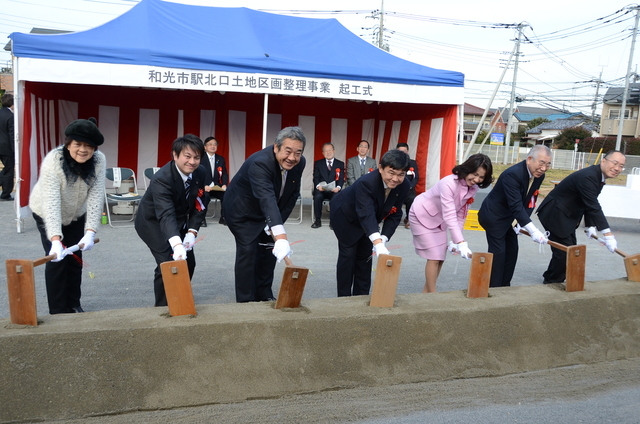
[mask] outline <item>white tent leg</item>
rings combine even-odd
[[[267,145],[267,139],[266,141],[267,133],[267,127],[268,113],[269,95],[265,93],[264,96],[264,101],[263,122],[262,147],[264,149]]]

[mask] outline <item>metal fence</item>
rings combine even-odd
[[[564,150],[552,149],[552,168],[557,169],[564,169],[577,170],[593,164],[598,158],[598,152],[577,152],[569,150]],[[484,144],[479,152],[485,154],[490,157],[493,162],[500,164],[504,162],[505,146],[489,145]],[[509,146],[507,153],[507,162],[513,164],[525,159],[530,149],[516,146]],[[628,174],[632,172],[633,168],[640,168],[640,156],[627,155],[625,169],[621,174]],[[478,153],[478,148],[474,148],[471,153]]]

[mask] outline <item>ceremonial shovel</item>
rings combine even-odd
[[[623,257],[624,262],[628,280],[635,282],[640,282],[640,254],[628,255],[620,250],[616,248],[614,252]],[[605,242],[600,239],[599,240],[597,236],[593,235],[590,237],[603,243]]]
[[[10,318],[12,324],[37,326],[37,314],[34,269],[35,267],[46,263],[56,258],[56,255],[49,255],[35,260],[17,259],[6,259],[6,266],[9,304],[10,312]],[[72,253],[82,249],[85,246],[81,244],[69,247],[65,250]],[[95,238],[94,244],[99,242],[99,238]]]
[[[586,258],[586,245],[580,245],[568,246],[552,241],[548,240],[547,245],[566,252],[566,285],[565,289],[567,292],[584,291]],[[520,233],[529,236],[530,234],[525,230],[521,228]]]

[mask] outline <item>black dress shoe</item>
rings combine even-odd
[[[220,217],[219,222],[217,223],[224,225],[226,225],[226,221],[224,217]]]
[[[320,220],[315,220],[313,224],[312,223],[311,228],[320,228],[322,225]]]
[[[207,227],[206,219],[204,220],[203,221],[201,225],[201,227]]]
[[[12,201],[15,199],[11,196],[7,196],[9,197],[0,197],[0,200],[5,201]]]
[[[71,308],[71,313],[81,313],[85,312],[82,308],[81,306],[77,306],[79,307],[75,307]]]
[[[268,298],[267,298],[264,300],[262,301],[276,301],[276,298],[274,297],[270,297]]]

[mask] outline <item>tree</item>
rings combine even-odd
[[[559,149],[573,150],[575,145],[575,140],[577,139],[581,141],[587,138],[591,137],[591,131],[585,129],[579,126],[563,129],[554,139],[554,146]]]

